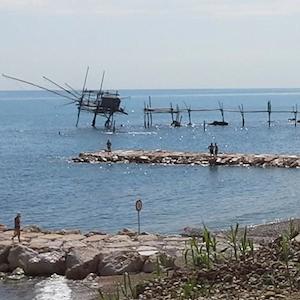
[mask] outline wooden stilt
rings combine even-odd
[[[222,122],[224,123],[225,122],[224,118],[224,114],[223,103],[220,103],[219,101],[219,107],[222,118]]]
[[[174,121],[174,115],[172,103],[171,101],[170,105],[170,109],[172,121],[173,124]]]
[[[152,128],[153,121],[151,109],[150,111],[150,125]],[[151,104],[151,96],[149,96],[149,106],[150,110],[152,105]]]
[[[150,126],[150,120],[149,111],[149,107],[147,104],[147,128],[151,127]]]
[[[270,128],[271,122],[271,101],[268,101],[267,107],[268,115],[268,122]]]
[[[144,128],[146,128],[146,104],[144,101]]]
[[[245,126],[244,112],[243,105],[242,103],[239,107],[240,113],[241,111],[242,123],[242,128],[246,127]]]
[[[117,132],[116,131],[116,124],[114,119],[113,124],[113,133]]]
[[[176,127],[180,127],[181,125],[182,116],[180,116],[180,112],[178,104],[176,107]]]
[[[188,125],[191,126],[192,125],[191,118],[191,110],[189,107],[188,111],[188,115],[189,121]]]

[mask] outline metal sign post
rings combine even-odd
[[[135,205],[138,215],[138,235],[140,235],[140,212],[142,209],[143,204],[141,200],[139,200],[141,199],[137,200]]]

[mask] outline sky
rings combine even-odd
[[[300,0],[0,0],[0,72],[50,87],[42,78],[43,74],[62,84],[67,82],[76,88],[82,88],[86,67],[90,67],[88,82],[88,88],[99,88],[103,70],[105,70],[104,88],[123,89],[222,88],[300,88]],[[26,85],[6,79],[0,76],[0,90],[15,90],[29,89]]]

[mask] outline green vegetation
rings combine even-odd
[[[136,287],[133,287],[130,276],[126,271],[123,275],[123,284],[117,284],[114,289],[114,292],[110,293],[105,293],[100,290],[102,289],[98,289],[99,295],[100,300],[112,300],[129,299],[136,299],[138,295],[137,296],[137,291]]]
[[[99,291],[101,300],[123,300],[136,299],[140,293],[155,293],[152,295],[162,295],[167,290],[171,299],[184,300],[190,299],[195,300],[201,297],[211,297],[214,293],[218,293],[223,287],[228,288],[235,279],[238,282],[242,282],[250,287],[256,282],[259,282],[260,286],[289,287],[290,291],[299,290],[300,267],[299,260],[299,243],[296,249],[294,239],[299,233],[299,228],[295,226],[292,220],[289,223],[288,229],[283,232],[280,238],[270,244],[262,246],[261,251],[255,251],[253,241],[249,236],[249,231],[247,226],[240,230],[238,223],[231,227],[225,236],[227,240],[227,246],[225,241],[222,245],[221,240],[217,241],[216,236],[204,225],[201,234],[197,235],[202,237],[192,237],[186,244],[183,252],[184,266],[181,267],[179,273],[173,272],[171,277],[165,269],[169,264],[170,258],[165,255],[160,255],[156,257],[156,263],[153,275],[157,278],[144,283],[133,286],[129,274],[125,273],[123,277],[123,283],[117,285],[113,294],[104,294]],[[286,279],[282,283],[282,278]]]
[[[195,268],[198,267],[204,267],[210,269],[212,265],[217,259],[218,254],[217,251],[217,245],[218,243],[215,236],[211,233],[204,224],[202,243],[200,243],[198,239],[194,237],[186,244],[186,248],[184,251],[184,259],[187,266],[190,265]]]

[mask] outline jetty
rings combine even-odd
[[[207,153],[197,152],[184,152],[160,150],[117,150],[110,152],[103,150],[95,152],[81,152],[78,157],[75,157],[71,160],[76,163],[130,163],[143,164],[174,165],[223,166],[266,167],[295,168],[300,168],[300,155],[287,155],[265,154],[252,154],[230,153],[221,153],[216,156],[211,155]]]
[[[134,231],[128,229],[124,229],[115,234],[109,234],[101,232],[93,232],[83,233],[78,230],[63,230],[51,231],[42,229],[35,225],[31,225],[24,228],[21,233],[21,243],[13,242],[11,238],[13,234],[13,230],[9,229],[0,229],[0,279],[1,277],[1,272],[11,273],[11,279],[15,279],[16,275],[41,276],[49,276],[55,273],[60,275],[64,275],[70,279],[84,279],[88,274],[93,273],[103,276],[111,276],[123,274],[124,272],[137,273],[143,272],[148,273],[154,272],[156,263],[156,257],[160,255],[165,255],[167,267],[174,268],[174,261],[176,257],[181,256],[186,242],[191,238],[174,235],[163,236],[157,234],[143,233],[139,235]],[[23,270],[21,274],[19,268]]]

